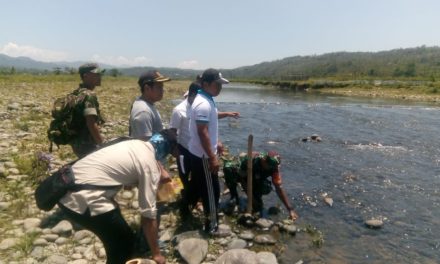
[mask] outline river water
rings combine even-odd
[[[220,111],[239,111],[242,117],[237,121],[224,119],[219,122],[220,139],[229,147],[232,155],[247,150],[247,135],[254,134],[254,150],[277,150],[282,156],[283,185],[300,216],[297,225],[303,228],[310,225],[323,233],[324,242],[321,248],[312,243],[313,236],[303,231],[294,236],[284,235],[280,238],[287,248],[279,259],[283,263],[295,263],[301,260],[305,263],[440,263],[440,151],[438,147],[440,136],[439,130],[440,108],[434,105],[381,100],[312,95],[243,84],[230,84],[225,86],[216,101]],[[368,229],[363,222],[373,218],[383,220],[384,226],[380,229]],[[265,205],[270,206],[282,204],[273,192],[264,197]],[[322,138],[322,142],[303,142],[302,139],[317,133]],[[334,200],[332,208],[322,198],[326,195]]]

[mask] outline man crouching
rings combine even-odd
[[[150,247],[153,260],[160,264],[165,263],[165,258],[161,254],[158,243],[158,225],[156,219],[157,210],[156,205],[156,195],[159,185],[170,180],[168,174],[162,172],[157,161],[163,158],[167,155],[176,153],[177,145],[175,132],[168,130],[164,130],[159,134],[155,134],[149,141],[135,140],[127,140],[101,149],[76,162],[70,169],[75,177],[75,183],[107,187],[103,189],[86,189],[67,193],[60,201],[59,206],[70,220],[77,223],[96,234],[102,242],[106,252],[108,264],[118,263],[124,263],[131,258],[136,236],[123,217],[119,208],[114,198],[122,186],[137,186],[139,191],[139,204],[141,216],[141,223],[145,238]]]

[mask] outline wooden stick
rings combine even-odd
[[[247,213],[252,214],[252,207],[253,193],[252,174],[252,170],[253,158],[252,154],[253,142],[253,136],[251,133],[248,137],[248,150],[247,157],[248,155],[247,168]]]

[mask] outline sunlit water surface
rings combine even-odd
[[[322,96],[291,92],[242,84],[231,84],[224,87],[220,95],[215,99],[220,111],[239,111],[242,116],[237,122],[227,118],[220,121],[219,127],[221,140],[230,147],[232,155],[247,150],[247,135],[254,134],[254,150],[276,149],[282,156],[283,185],[300,215],[298,226],[312,225],[324,234],[324,245],[318,249],[312,242],[312,237],[304,231],[292,237],[287,235],[280,237],[287,247],[280,259],[282,263],[295,263],[300,260],[308,263],[440,263],[440,168],[439,131],[440,109],[435,105],[368,99]],[[380,229],[368,229],[363,222],[370,218],[382,219],[385,225]],[[281,204],[273,192],[264,198],[266,206]],[[317,133],[322,138],[322,142],[303,142],[302,139]],[[334,203],[331,208],[323,200],[323,194],[333,198]]]

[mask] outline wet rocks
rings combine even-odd
[[[322,140],[322,139],[319,135],[315,134],[310,135],[312,136],[302,138],[301,141],[304,142],[321,142]]]
[[[255,225],[263,229],[268,229],[273,225],[273,221],[270,220],[265,218],[262,218],[258,219],[255,223]]]
[[[276,240],[269,234],[259,234],[261,235],[257,235],[254,239],[254,242],[258,244],[267,245],[272,245],[276,244]]]
[[[253,264],[258,263],[257,256],[258,255],[254,252],[246,249],[233,249],[226,252],[219,257],[215,263],[216,264]]]

